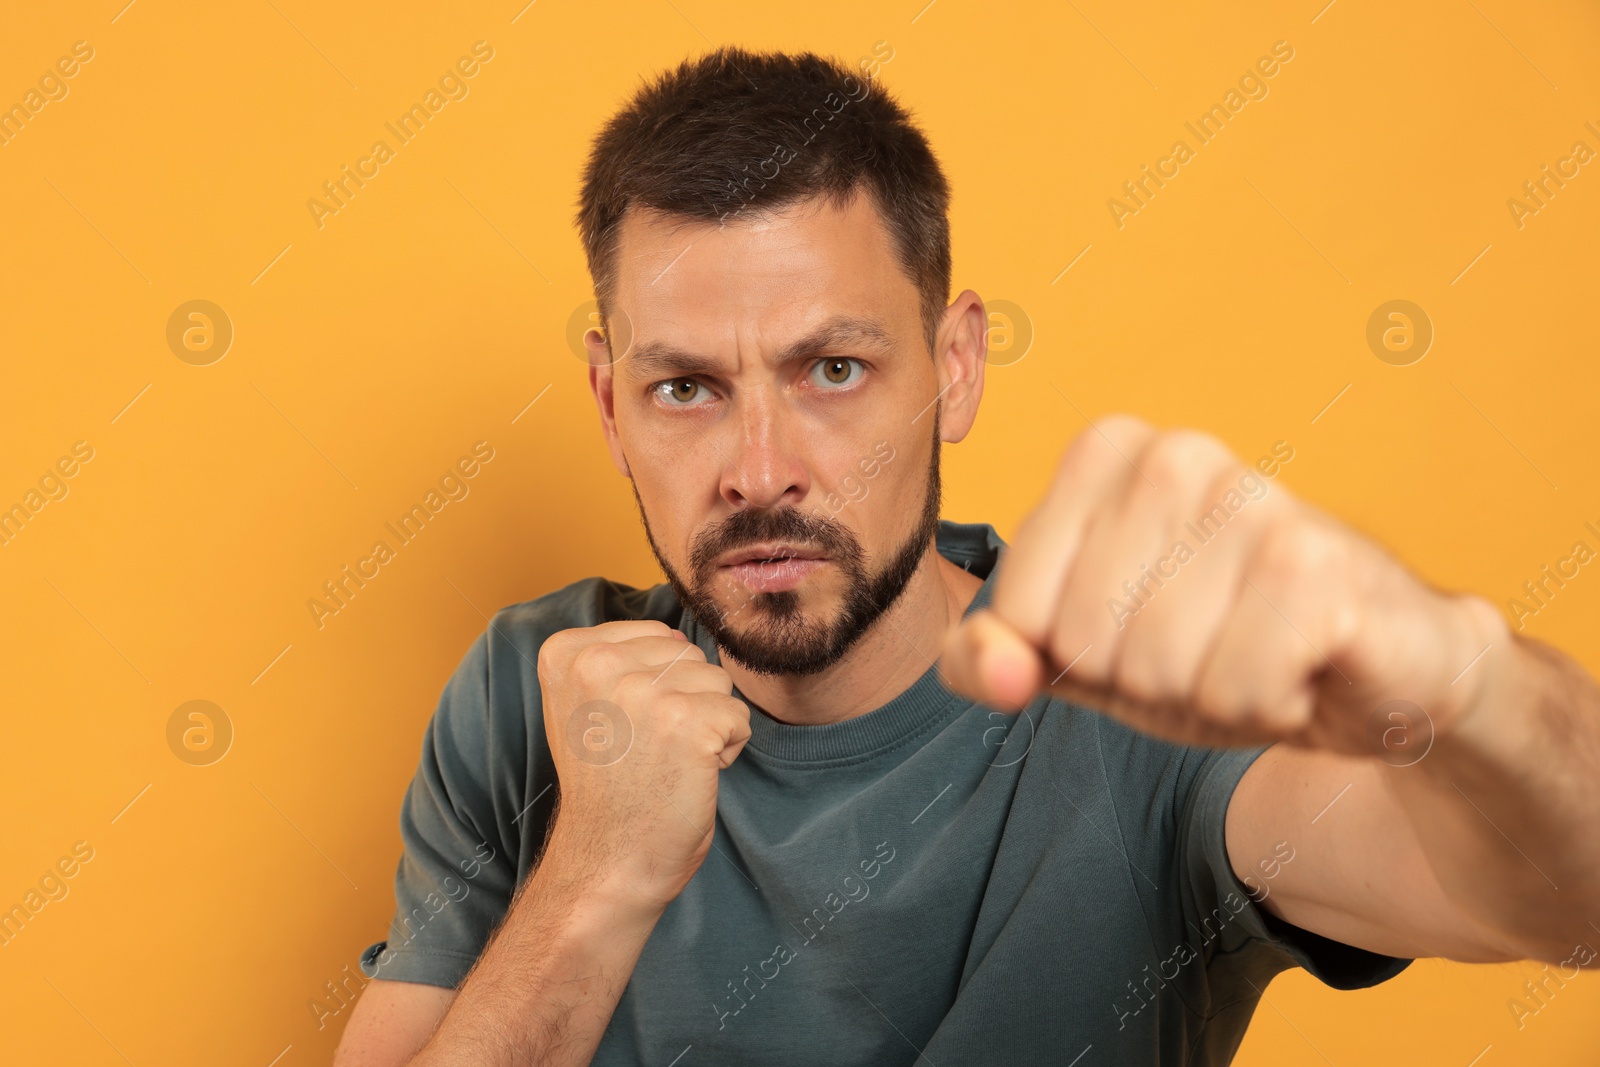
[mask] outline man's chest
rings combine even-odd
[[[704,1063],[911,1063],[933,1048],[1037,1049],[1124,1030],[1111,1006],[1119,981],[1106,972],[1112,962],[1145,958],[1151,939],[1127,860],[1090,813],[1107,814],[1086,783],[1062,784],[995,764],[992,759],[903,768],[846,797],[826,798],[803,816],[773,814],[762,789],[725,791],[710,855],[687,889],[664,913],[638,963],[595,1062]]]

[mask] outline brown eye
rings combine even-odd
[[[693,406],[702,387],[700,382],[692,378],[676,378],[657,383],[654,388],[668,406]]]
[[[822,359],[818,365],[824,379],[828,384],[841,385],[848,384],[860,375],[852,372],[859,371],[859,364],[857,360],[842,357]]]

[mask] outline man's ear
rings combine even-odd
[[[582,337],[589,359],[589,382],[598,408],[604,436],[614,464],[624,477],[632,477],[621,445],[615,416],[615,367],[607,341],[599,329],[591,328]]]
[[[943,442],[956,443],[965,438],[975,421],[983,389],[988,343],[989,320],[983,301],[972,289],[962,291],[944,313],[936,337],[935,366],[942,403],[940,421],[940,437]]]

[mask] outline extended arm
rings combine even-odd
[[[1600,939],[1600,690],[1576,663],[1548,646],[1513,635],[1495,607],[1480,596],[1442,592],[1421,581],[1373,541],[1266,482],[1294,453],[1287,445],[1246,468],[1213,438],[1188,431],[1158,431],[1137,419],[1103,419],[1070,446],[1042,503],[1024,519],[1000,563],[991,609],[973,613],[949,638],[942,668],[952,687],[999,707],[1020,707],[1043,689],[1175,742],[1213,746],[1272,745],[1240,779],[1229,808],[1226,834],[1234,874],[1261,884],[1263,907],[1289,922],[1339,941],[1394,955],[1496,960],[1532,957],[1577,967],[1593,962]]]
[[[1600,688],[1578,665],[1554,648],[1511,633],[1490,605],[1479,603],[1488,651],[1457,684],[1467,704],[1448,731],[1435,736],[1426,722],[1406,724],[1386,757],[1352,758],[1277,745],[1261,756],[1240,781],[1228,817],[1228,851],[1237,876],[1265,894],[1263,906],[1285,920],[1338,941],[1393,955],[1480,961],[1529,958],[1576,967],[1593,963],[1600,941],[1600,716]],[[1290,841],[1296,857],[1289,864],[1262,863],[1278,841]]]

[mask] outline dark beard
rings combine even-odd
[[[900,597],[937,535],[941,505],[939,417],[942,402],[936,402],[932,452],[922,510],[912,531],[877,574],[868,574],[863,547],[849,529],[833,520],[790,507],[740,510],[698,535],[690,553],[694,584],[685,583],[663,556],[653,537],[635,486],[634,493],[650,547],[679,600],[712,637],[721,652],[756,674],[779,676],[808,676],[835,665]],[[717,559],[734,548],[769,541],[798,542],[817,547],[845,574],[846,592],[841,613],[831,625],[801,611],[799,591],[755,592],[738,608],[726,613],[711,594]],[[735,631],[730,622],[743,613],[758,621],[746,631]]]

